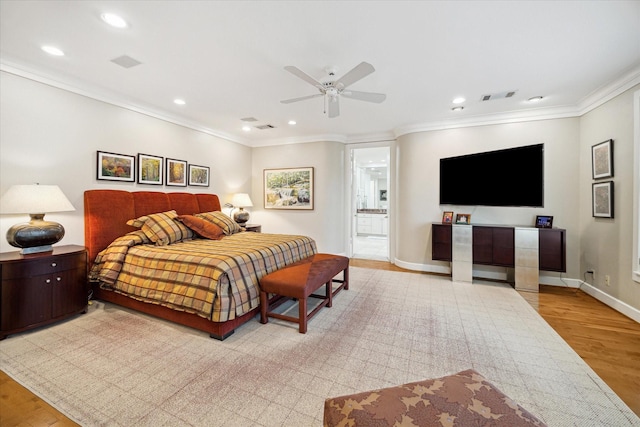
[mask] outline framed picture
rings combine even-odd
[[[304,168],[270,169],[264,169],[264,205],[265,209],[314,210],[314,171],[313,167],[306,167]]]
[[[592,171],[593,179],[608,178],[614,176],[613,153],[613,140],[611,139],[592,146]]]
[[[446,211],[443,213],[442,222],[444,224],[451,224],[453,221],[453,216],[454,212],[450,211]]]
[[[387,190],[385,189],[383,190],[379,190],[379,200],[382,201],[387,201]]]
[[[593,217],[610,218],[614,218],[614,182],[612,181],[593,183],[593,193],[592,197],[593,207]]]
[[[134,182],[135,180],[135,157],[133,156],[106,152],[97,151],[97,180],[104,180]]]
[[[469,214],[457,214],[455,223],[458,224],[470,224],[471,222],[471,215]]]
[[[186,176],[187,168],[187,162],[185,161],[167,158],[166,161],[166,186],[187,186],[187,180]]]
[[[209,167],[189,164],[188,168],[189,176],[189,180],[188,184],[191,186],[198,186],[209,187],[209,178],[210,174],[209,171]]]
[[[537,215],[536,218],[535,227],[538,228],[552,228],[553,218],[553,216],[549,216]]]
[[[163,185],[163,157],[161,157],[138,153],[138,178],[137,183],[144,184]]]

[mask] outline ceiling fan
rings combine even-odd
[[[329,76],[329,80],[325,82],[320,82],[294,66],[287,66],[283,68],[293,74],[316,87],[321,93],[281,101],[281,103],[286,104],[323,96],[325,99],[325,114],[328,109],[328,118],[339,117],[339,97],[342,96],[353,99],[367,102],[380,103],[386,99],[386,94],[348,90],[347,87],[367,76],[375,71],[374,67],[370,64],[366,62],[362,62],[337,80],[333,80],[335,73],[335,67],[328,67],[327,70]]]

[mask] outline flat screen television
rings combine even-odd
[[[453,205],[471,205],[517,207],[544,207],[544,144],[533,145],[440,159],[440,204]]]

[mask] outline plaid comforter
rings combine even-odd
[[[247,232],[236,233],[219,240],[195,239],[164,246],[152,245],[142,231],[135,231],[117,239],[97,256],[90,274],[91,280],[99,282],[101,287],[121,293],[142,301],[163,305],[174,309],[193,313],[216,322],[231,320],[259,306],[259,291],[258,282],[261,277],[287,265],[315,254],[317,250],[315,241],[309,237],[301,236]]]

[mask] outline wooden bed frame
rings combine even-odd
[[[133,192],[118,190],[87,190],[84,194],[85,245],[88,251],[90,268],[98,253],[104,249],[116,238],[136,229],[125,224],[128,220],[152,213],[163,212],[174,209],[179,215],[222,210],[218,196],[213,194],[195,194],[179,192],[171,193],[141,191]],[[249,321],[259,313],[259,307],[235,319],[223,322],[214,322],[193,314],[175,310],[159,305],[140,301],[119,293],[103,289],[97,284],[92,284],[93,298],[109,302],[173,322],[207,332],[213,338],[223,340],[234,332],[235,328]]]

